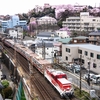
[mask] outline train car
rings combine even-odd
[[[13,49],[14,43],[12,40],[4,38],[5,39],[2,39],[3,44],[8,47],[10,48],[11,46]]]
[[[46,69],[44,75],[46,78],[51,84],[52,86],[53,84],[53,87],[57,90],[61,97],[62,98],[69,97],[73,96],[74,92],[73,86],[71,82],[67,79],[67,76],[64,72],[53,69]]]

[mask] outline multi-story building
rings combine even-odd
[[[90,44],[63,44],[62,47],[62,58],[63,62],[65,62],[69,63],[73,62],[77,59],[80,59],[80,54],[82,57],[82,59],[81,60],[85,68],[88,68],[89,66],[88,67],[88,62],[90,62],[90,66],[90,70],[97,73],[100,73],[100,46],[98,46]]]
[[[20,20],[18,16],[16,15],[12,16],[9,20],[2,20],[1,25],[4,31],[8,28],[13,28],[18,25],[22,26],[22,27],[27,25],[27,21],[25,20]]]
[[[92,16],[89,15],[89,12],[81,12],[79,17],[72,17],[66,18],[66,21],[63,21],[63,27],[68,27],[70,30],[75,31],[95,31],[93,30],[97,31],[100,27],[100,17],[96,17]]]

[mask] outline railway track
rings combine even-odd
[[[32,80],[31,81],[32,83],[36,88],[39,94],[38,93],[39,97],[39,100],[79,100],[75,98],[71,98],[61,99],[59,95],[54,89],[48,82],[48,80],[47,82],[43,75],[41,75],[41,73],[33,66],[34,73],[35,73]],[[21,54],[17,53],[16,54],[17,61],[24,70],[28,76],[30,76],[29,71],[29,65],[27,59],[22,56]],[[14,57],[14,50],[12,48],[8,48],[4,46],[3,46],[2,42],[1,44],[7,51],[12,58]]]

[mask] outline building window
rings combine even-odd
[[[66,55],[66,60],[68,60],[68,57]]]
[[[100,55],[98,53],[97,55],[97,59],[100,59]]]
[[[92,20],[95,21],[95,19]]]
[[[77,43],[77,40],[74,40],[74,43]]]
[[[94,54],[92,53],[90,53],[90,57],[94,57]]]
[[[93,63],[93,68],[96,68],[97,67],[96,63]]]
[[[78,49],[78,53],[81,54],[82,54],[82,50]]]
[[[88,54],[88,52],[86,50],[85,53],[86,57]]]
[[[69,52],[70,54],[70,49],[68,48],[66,48],[66,52]]]

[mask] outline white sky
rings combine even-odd
[[[0,0],[0,15],[8,15],[6,14],[12,15],[20,13],[27,13],[27,12],[35,7],[35,5],[43,6],[45,2],[46,3],[50,3],[48,4],[52,5],[67,4],[65,5],[69,4],[72,4],[73,5],[77,3],[81,5],[90,5],[94,7],[96,4],[96,6],[100,6],[100,0],[67,0],[69,1],[65,0]]]

